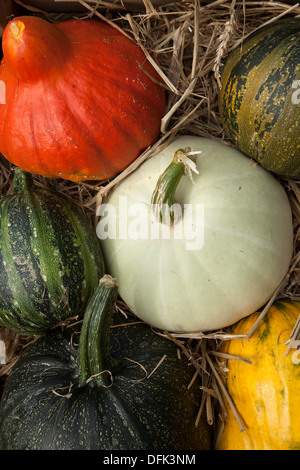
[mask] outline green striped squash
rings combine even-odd
[[[78,205],[65,196],[51,189],[34,186],[31,174],[16,169],[12,192],[0,200],[0,322],[11,330],[28,335],[42,333],[66,318],[81,314],[93,294],[104,271],[104,265],[99,241],[89,220]]]
[[[194,450],[211,449],[212,427],[208,424],[204,409],[196,425],[197,415],[200,409],[202,396],[200,375],[191,383],[195,370],[183,352],[179,358],[177,344],[157,333],[147,324],[135,321],[114,310],[118,290],[114,279],[104,275],[85,312],[79,338],[71,329],[62,333],[58,328],[36,341],[27,348],[12,369],[6,382],[0,406],[0,450],[7,450]]]
[[[242,46],[235,49],[229,56],[224,68],[221,79],[221,88],[219,96],[219,108],[222,122],[225,130],[231,140],[239,149],[259,163],[266,169],[278,174],[296,178],[300,176],[300,18],[284,20],[279,20],[256,31],[243,42]]]

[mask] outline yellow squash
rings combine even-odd
[[[252,364],[238,359],[226,359],[227,376],[225,383],[226,387],[246,430],[241,432],[241,428],[229,405],[227,405],[229,416],[217,448],[221,450],[300,450],[300,351],[296,349],[300,342],[295,340],[287,355],[287,343],[300,312],[300,302],[278,301],[269,309],[267,314],[249,339],[233,339],[222,343],[222,352],[242,358],[249,358]],[[258,318],[258,314],[253,314],[233,325],[232,333],[239,335],[247,334]]]

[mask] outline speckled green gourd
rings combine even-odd
[[[0,323],[17,332],[30,335],[42,333],[66,318],[81,314],[93,294],[104,271],[104,266],[100,244],[92,225],[79,206],[65,196],[52,189],[35,186],[31,175],[16,168],[12,192],[0,200]]]
[[[239,149],[262,165],[265,169],[281,175],[299,178],[300,172],[300,18],[290,18],[272,23],[257,30],[247,38],[229,55],[222,73],[221,82],[222,86],[219,93],[219,108],[223,126],[228,136]]]
[[[194,367],[188,365],[186,356],[178,357],[177,345],[172,341],[155,333],[151,327],[133,317],[128,319],[114,310],[117,294],[117,286],[114,279],[104,275],[85,313],[79,339],[70,332],[64,335],[57,331],[48,334],[27,348],[12,369],[6,383],[0,407],[0,449],[5,450],[190,450],[210,449],[211,444],[211,429],[203,412],[197,428],[195,421],[201,402],[201,394],[199,378],[188,388],[195,371]]]

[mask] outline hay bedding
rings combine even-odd
[[[300,3],[292,5],[273,1],[260,2],[240,0],[192,1],[183,0],[160,7],[154,7],[150,0],[144,0],[144,11],[128,11],[120,6],[107,8],[108,3],[100,1],[87,3],[83,0],[78,0],[84,9],[84,13],[50,13],[26,6],[26,0],[22,1],[16,0],[31,13],[52,21],[65,20],[75,16],[80,18],[97,17],[108,22],[125,33],[133,33],[135,39],[149,57],[159,74],[167,92],[167,110],[162,122],[160,137],[154,145],[143,153],[129,168],[112,180],[99,183],[73,183],[62,180],[48,180],[35,175],[35,182],[40,185],[49,185],[71,197],[81,205],[94,225],[97,205],[101,203],[102,198],[114,185],[169,142],[177,134],[191,134],[215,139],[231,145],[224,133],[220,120],[217,103],[220,75],[224,61],[230,51],[239,45],[247,35],[262,25],[282,17],[300,16]],[[221,341],[230,339],[230,329],[221,331],[178,336],[165,335],[178,344],[178,353],[187,355],[195,369],[195,378],[199,374],[202,380],[203,399],[199,406],[198,418],[205,407],[209,422],[214,426],[218,412],[224,418],[226,414],[220,392],[223,388],[220,376],[225,373],[218,349]],[[300,182],[284,178],[279,178],[287,191],[293,212],[294,222],[294,253],[289,272],[278,290],[262,312],[261,317],[266,314],[269,307],[278,297],[300,300],[299,273],[300,243]],[[0,338],[6,344],[6,363],[0,366],[0,391],[10,370],[24,348],[37,339],[15,334],[0,325]],[[13,167],[0,155],[0,196],[8,194],[13,180]],[[117,306],[125,315],[133,315],[120,299]],[[298,337],[300,328],[297,323],[291,335],[291,340]],[[235,409],[228,396],[228,403]],[[286,347],[291,347],[292,341]]]

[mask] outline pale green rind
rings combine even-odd
[[[213,330],[225,327],[252,313],[268,301],[287,273],[293,252],[293,229],[291,208],[286,194],[281,184],[270,174],[237,150],[210,140],[192,136],[179,136],[165,149],[139,167],[137,171],[130,175],[112,191],[104,202],[115,210],[105,214],[100,220],[112,226],[117,223],[116,237],[111,237],[101,240],[107,271],[118,279],[120,295],[138,317],[159,328],[179,332],[191,332]],[[145,223],[150,227],[150,200],[158,178],[171,161],[176,150],[186,146],[191,147],[193,151],[202,151],[197,157],[198,175],[193,175],[193,183],[186,175],[180,183],[176,195],[176,200],[193,208],[194,234],[182,226],[182,235],[177,239],[171,234],[169,239],[153,239],[150,230],[145,238],[133,239],[130,230],[138,220],[138,212],[135,217],[128,215],[138,204],[146,210]],[[127,230],[122,240],[119,231],[127,214]],[[196,217],[196,207],[203,208],[203,221],[200,213]],[[198,223],[198,240],[195,230]],[[126,201],[127,209],[122,205]]]

